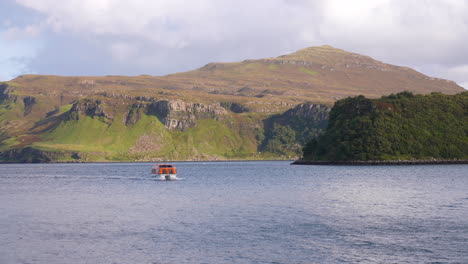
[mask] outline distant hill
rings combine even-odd
[[[328,126],[323,135],[310,141],[304,149],[304,161],[356,161],[379,160],[403,160],[416,159],[420,160],[443,159],[468,159],[468,91],[454,95],[445,95],[438,93],[432,93],[428,95],[414,95],[408,91],[394,95],[386,96],[379,99],[369,99],[362,96],[344,99],[336,102],[330,113]]]
[[[325,128],[330,105],[339,99],[360,94],[373,98],[406,90],[424,94],[435,92],[454,94],[464,90],[451,81],[429,77],[408,68],[389,65],[365,56],[348,52],[328,46],[303,49],[291,54],[273,58],[230,63],[211,63],[197,70],[158,77],[145,75],[137,76],[70,77],[43,75],[25,75],[0,84],[0,158],[7,161],[41,161],[60,160],[64,161],[189,159],[280,158],[290,158],[300,154],[300,148],[308,139],[317,135]]]
[[[452,81],[429,77],[412,69],[383,63],[366,56],[348,52],[329,46],[321,46],[303,49],[291,54],[268,59],[251,60],[235,63],[211,63],[199,69],[189,72],[170,75],[165,78],[175,83],[184,84],[184,88],[189,88],[232,95],[270,96],[301,100],[310,100],[315,102],[330,103],[346,97],[362,94],[372,98],[403,91],[409,91],[420,94],[426,94],[432,92],[440,92],[448,94],[453,94],[464,90]],[[242,89],[249,88],[248,92],[244,92]]]

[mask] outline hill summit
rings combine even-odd
[[[168,76],[169,80],[178,81],[197,80],[204,84],[206,89],[216,90],[222,93],[235,93],[238,87],[249,87],[260,94],[264,91],[272,93],[286,95],[298,98],[329,103],[345,97],[361,94],[376,98],[386,94],[408,91],[421,94],[432,92],[441,92],[451,94],[463,91],[461,87],[452,81],[427,76],[412,69],[388,64],[375,60],[370,57],[345,51],[326,45],[325,46],[305,48],[294,53],[273,58],[256,60],[247,60],[237,63],[211,63],[197,70],[191,72],[176,74]]]

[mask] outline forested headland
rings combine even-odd
[[[468,92],[464,92],[454,95],[447,95],[439,93],[433,93],[426,95],[415,95],[410,92],[404,92],[375,99],[370,99],[363,96],[351,97],[337,101],[331,111],[328,126],[323,134],[307,143],[303,150],[303,161],[360,161],[413,160],[459,160],[468,158]]]

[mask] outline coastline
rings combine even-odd
[[[273,161],[279,161],[290,162],[294,160],[288,159],[233,159],[231,160],[171,160],[149,161],[139,161],[141,160],[133,161],[132,160],[126,161],[61,161],[39,162],[27,162],[5,161],[0,161],[0,165],[15,164],[96,164],[117,163],[182,163],[201,162],[199,163],[208,162],[251,162],[266,161],[264,162]]]
[[[464,164],[468,164],[468,160],[380,160],[358,161],[309,161],[297,160],[293,162],[292,161],[291,165],[351,165],[355,166],[366,165],[364,166],[371,165],[441,165]]]

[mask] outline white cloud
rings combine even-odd
[[[231,36],[250,34],[246,31],[258,30],[263,28],[273,30],[277,27],[290,24],[295,20],[294,6],[285,5],[283,1],[273,0],[248,1],[244,0],[234,1],[223,1],[207,0],[191,1],[179,0],[151,1],[135,0],[131,1],[85,0],[54,1],[50,0],[18,0],[18,2],[27,7],[32,8],[46,15],[48,24],[54,31],[62,33],[67,32],[82,34],[135,36],[148,39],[165,46],[177,48],[181,48],[192,43],[202,41],[222,41]],[[302,14],[303,18],[308,14]]]
[[[448,77],[447,78],[455,80],[462,80],[462,81],[458,83],[458,84],[466,89],[468,89],[468,62],[467,64],[461,65],[456,66],[445,69],[444,75]]]
[[[15,27],[17,26],[8,27],[7,30],[2,33],[3,36],[6,40],[13,41],[21,39],[33,38],[38,36],[41,34],[43,26],[41,24],[35,25],[37,24],[32,24],[24,27]]]
[[[135,46],[128,43],[122,42],[118,43],[113,43],[110,48],[113,57],[122,62],[126,62],[130,60],[138,54],[138,47]]]
[[[23,28],[17,27],[9,27],[0,32],[0,81],[10,80],[19,75],[29,72],[34,72],[34,70],[28,67],[28,62],[37,55],[37,51],[41,46],[41,40],[36,38],[39,33],[33,26],[27,26]]]
[[[410,64],[415,61],[425,62],[425,63],[437,61],[439,62],[457,59],[459,55],[453,49],[462,49],[468,32],[466,13],[468,9],[468,3],[460,1],[443,1],[439,0],[425,1],[388,0],[370,1],[357,1],[360,5],[355,5],[356,1],[332,0],[327,2],[324,19],[321,29],[323,38],[338,43],[346,43],[355,50],[371,52],[380,57],[404,62]]]

